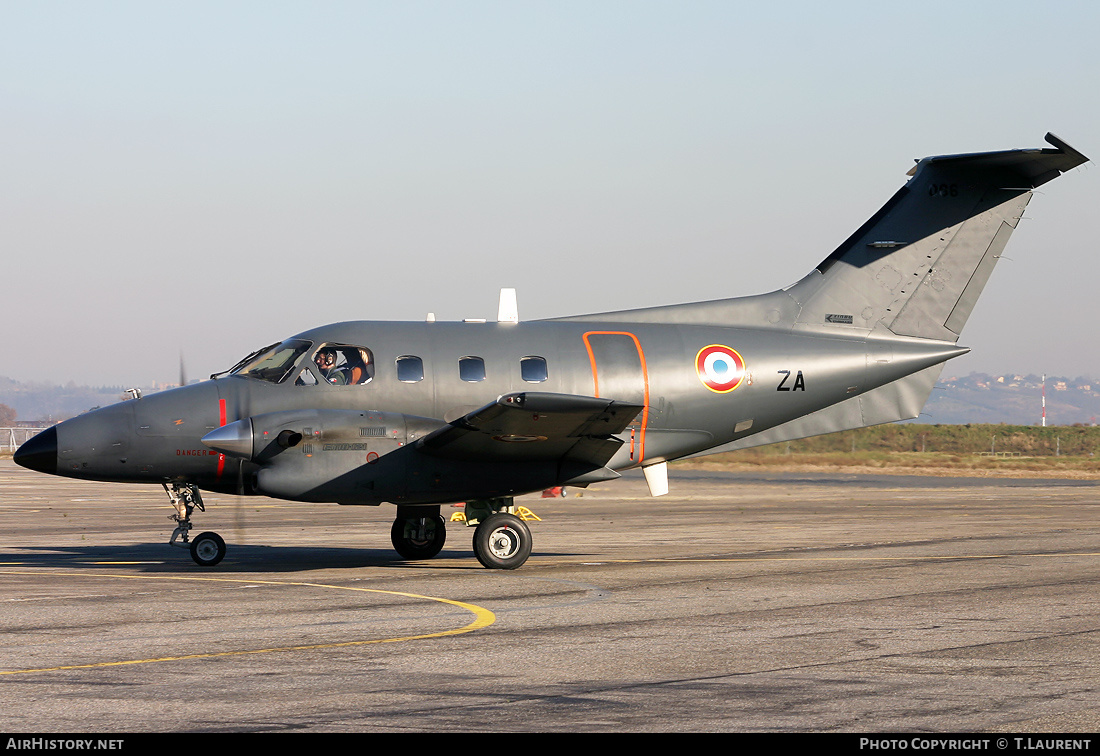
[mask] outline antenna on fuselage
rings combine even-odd
[[[497,321],[503,323],[519,323],[517,297],[515,288],[501,288],[499,301]]]

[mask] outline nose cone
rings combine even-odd
[[[57,456],[58,448],[56,427],[51,427],[34,436],[18,448],[14,454],[13,458],[16,463],[28,469],[51,474],[57,474]]]

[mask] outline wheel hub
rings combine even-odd
[[[505,559],[515,554],[518,548],[520,541],[517,534],[510,527],[503,527],[494,531],[489,538],[489,548],[493,555],[501,559]]]
[[[196,553],[204,560],[210,560],[217,556],[218,551],[218,547],[216,543],[209,539],[204,539],[198,542],[195,547]]]

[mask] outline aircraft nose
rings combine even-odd
[[[56,427],[51,427],[34,436],[18,448],[13,455],[14,462],[26,468],[50,474],[57,474],[57,456],[58,448]]]

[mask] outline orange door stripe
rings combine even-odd
[[[636,461],[640,463],[644,459],[645,451],[645,435],[648,422],[650,399],[650,392],[647,365],[643,349],[638,338],[633,333],[618,331],[594,331],[584,333],[582,337],[584,341],[589,358],[592,371],[595,397],[600,397],[597,366],[596,359],[588,337],[598,335],[614,335],[627,336],[633,340],[639,357],[643,381],[643,405],[639,444],[639,453]],[[631,458],[634,458],[633,450],[634,446],[634,431],[631,435]]]

